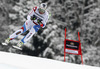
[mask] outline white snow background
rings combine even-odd
[[[29,56],[14,54],[12,53],[0,52],[0,69],[100,69],[99,67],[89,66],[85,65],[81,65],[69,63],[67,63],[59,61],[49,59],[36,57]]]

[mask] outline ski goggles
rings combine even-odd
[[[39,12],[44,13],[46,11],[44,9],[40,8],[39,7]]]

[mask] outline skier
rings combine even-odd
[[[12,46],[18,49],[22,49],[22,45],[26,42],[37,32],[38,32],[38,31],[41,27],[44,28],[48,20],[48,16],[49,17],[47,10],[46,12],[47,4],[45,3],[43,3],[38,6],[40,7],[34,7],[32,11],[31,10],[31,14],[30,12],[28,16],[27,15],[27,20],[26,21],[22,27],[22,28],[18,30],[11,35],[10,34],[9,39],[8,37],[5,41],[6,44],[10,44],[8,43],[19,35],[27,31],[28,29],[29,31],[29,33],[25,36],[24,37],[17,45],[18,46]]]

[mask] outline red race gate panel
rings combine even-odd
[[[79,41],[72,40],[66,39],[66,27],[65,29],[65,34],[64,47],[64,60],[65,62],[66,53],[71,54],[77,55],[81,55],[82,65],[83,63],[83,59],[81,49],[80,36],[78,31],[78,35]]]
[[[81,50],[81,43],[78,41],[71,40],[65,39],[65,43],[64,41],[65,47],[65,53],[67,53],[77,55],[82,55]]]

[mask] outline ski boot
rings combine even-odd
[[[7,46],[10,42],[10,38],[7,38],[4,43],[1,44]]]
[[[18,46],[12,46],[17,49],[22,50],[22,45],[25,44],[21,41],[16,45]]]
[[[6,44],[9,44],[10,42],[10,38],[7,38],[5,41]]]

